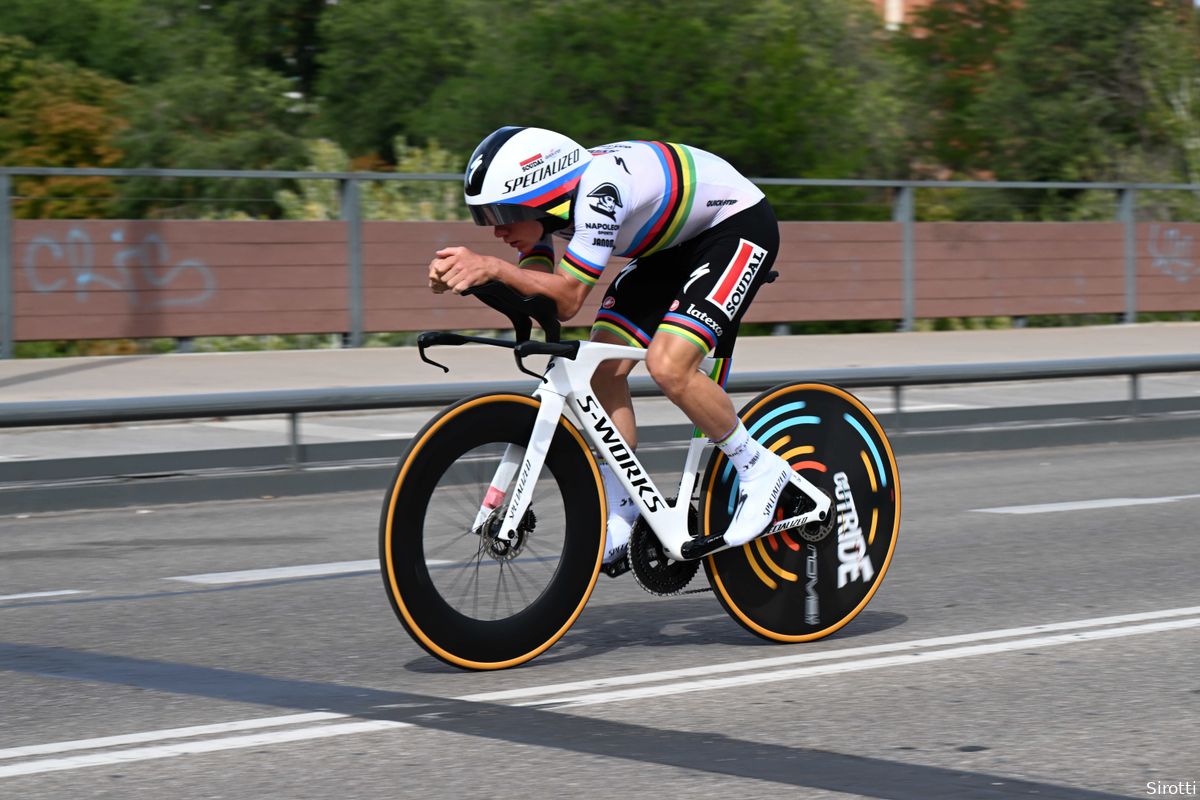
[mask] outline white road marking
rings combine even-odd
[[[121,745],[233,732],[345,718],[343,714],[328,712],[307,713],[159,730],[138,733],[50,743],[4,749],[0,749],[0,760],[34,755],[45,755],[79,750],[96,749]]]
[[[1043,634],[1166,619],[1200,614],[1200,606],[1079,620],[891,643],[693,667],[679,669],[515,689],[464,696],[456,699],[474,702],[493,702],[594,689],[682,679],[734,672],[759,671],[782,666],[829,660],[846,660],[851,658],[966,644],[997,639],[1035,636]]]
[[[1004,642],[856,660],[826,665],[803,667],[764,673],[754,673],[675,684],[643,687],[598,693],[554,697],[514,704],[520,706],[552,705],[558,708],[567,708],[753,685],[826,675],[847,673],[894,666],[908,666],[946,660],[994,654],[1035,648],[1102,640],[1149,633],[1200,627],[1200,617],[1141,625],[1062,634],[1053,636],[1027,638]]]
[[[408,723],[389,721],[362,721],[239,736],[128,749],[59,758],[28,761],[0,767],[0,778],[22,775],[165,758],[284,743],[411,727]]]
[[[0,595],[0,601],[15,600],[72,595],[87,593],[86,591],[80,590],[58,590],[54,591],[45,591],[6,595]]]
[[[1031,514],[1103,509],[1121,507],[1172,503],[1200,498],[1200,494],[1183,495],[1146,498],[1114,498],[1027,505],[972,509],[977,512],[1000,514]]]
[[[355,561],[337,562],[225,572],[168,577],[172,580],[204,585],[265,581],[291,578],[320,576],[379,570],[379,559],[368,559]]]
[[[164,579],[207,585],[268,581],[291,578],[323,576],[361,572],[371,572],[380,570],[380,563],[378,559],[361,560],[246,570],[168,577]],[[425,562],[429,566],[438,566],[455,563],[453,561],[430,559]]]
[[[453,699],[470,703],[538,697],[515,705],[566,708],[729,688],[897,666],[903,666],[1138,635],[1200,628],[1200,606],[1006,629],[739,662],[470,695]],[[57,758],[29,760],[0,766],[0,778],[123,763],[413,727],[412,723],[379,720],[310,726],[263,733],[122,749]],[[348,716],[330,712],[308,713],[37,745],[0,750],[0,757],[6,758],[93,749],[235,731],[338,719]],[[767,668],[819,660],[836,660],[832,663],[763,672]],[[688,681],[684,679],[731,672],[743,673]],[[589,691],[608,686],[633,686],[609,691]],[[991,639],[1006,640],[985,644],[975,643]]]

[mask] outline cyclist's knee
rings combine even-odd
[[[689,345],[684,349],[667,346],[656,346],[657,340],[652,343],[647,356],[646,365],[652,378],[666,396],[671,399],[681,396],[685,391],[695,371],[699,359],[695,357],[696,349]]]

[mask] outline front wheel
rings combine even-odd
[[[763,393],[746,405],[740,415],[751,436],[776,453],[833,500],[831,516],[825,523],[776,533],[712,555],[704,561],[708,579],[725,610],[746,629],[776,642],[800,642],[823,638],[844,626],[864,608],[879,586],[891,562],[900,525],[900,489],[895,458],[890,443],[874,415],[854,395],[834,386],[809,383],[782,385]],[[702,536],[724,533],[732,516],[737,496],[737,476],[727,458],[715,450],[704,478],[700,518]]]
[[[442,411],[414,437],[396,472],[384,502],[380,530],[380,558],[385,589],[398,619],[417,643],[441,661],[466,669],[495,669],[515,666],[536,657],[560,638],[580,614],[595,584],[603,557],[606,522],[602,479],[595,461],[577,428],[560,417],[540,477],[532,487],[532,501],[510,541],[499,536],[511,489],[526,478],[517,474],[540,406],[536,399],[520,395],[490,394],[466,399]]]

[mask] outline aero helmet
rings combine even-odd
[[[474,220],[478,225],[497,225],[549,217],[569,219],[571,205],[580,177],[591,158],[590,152],[566,136],[542,128],[508,126],[496,130],[478,145],[468,163],[464,178],[465,198]]]

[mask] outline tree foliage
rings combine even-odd
[[[321,68],[317,81],[319,112],[313,126],[318,133],[333,139],[355,156],[375,152],[392,159],[390,148],[396,136],[418,128],[421,109],[430,93],[442,82],[458,73],[472,54],[472,11],[486,8],[483,3],[466,0],[367,0],[327,6],[318,25],[323,49],[317,60]]]
[[[965,176],[1021,180],[1200,180],[1200,34],[1191,8],[1168,0],[932,0],[909,27],[889,32],[868,0],[530,0],[518,5],[476,0],[5,0],[0,19],[0,157],[7,163],[171,168],[289,169],[310,163],[315,140],[351,168],[390,169],[413,157],[458,172],[475,142],[504,123],[551,126],[591,146],[624,137],[683,141],[721,154],[753,177],[886,178]],[[233,213],[279,215],[282,183],[138,180],[54,188],[85,200],[69,213],[97,213],[105,191],[117,195],[107,213],[158,215]],[[769,188],[784,215],[877,218],[887,213],[887,197],[860,190]],[[1093,214],[1099,206],[1077,193],[1012,198],[1006,208],[975,209],[967,195],[945,194],[928,211],[939,216]],[[411,198],[381,205],[402,213],[439,213]]]
[[[0,37],[0,96],[6,112],[0,119],[0,164],[45,167],[112,167],[122,162],[123,152],[112,142],[127,123],[117,110],[125,87],[118,82],[72,64],[34,59],[30,45],[18,37]],[[116,190],[110,178],[72,176],[17,177],[15,215],[22,217],[62,217],[103,216]]]

